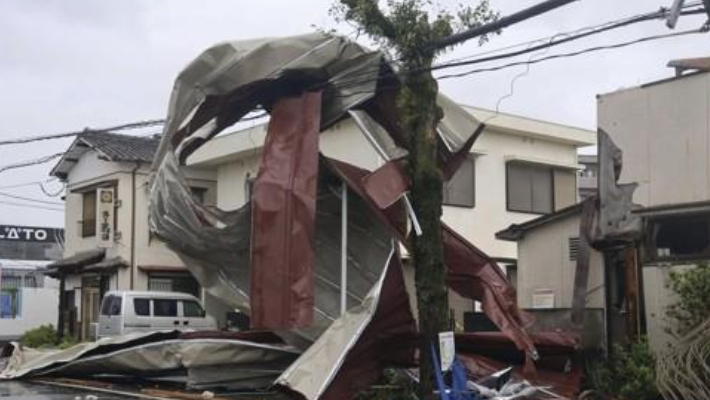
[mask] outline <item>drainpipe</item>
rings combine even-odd
[[[135,168],[131,172],[131,208],[131,232],[130,255],[130,290],[134,290],[135,282],[135,247],[136,239],[135,241],[136,227],[136,174],[141,165],[140,163],[136,163]]]
[[[59,275],[60,280],[59,287],[58,317],[57,326],[57,334],[59,341],[63,340],[65,327],[64,320],[64,311],[66,307],[65,302],[65,297],[64,293],[66,289],[65,278],[64,273]]]

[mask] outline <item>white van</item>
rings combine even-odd
[[[104,296],[101,307],[97,330],[98,337],[114,336],[134,332],[145,332],[163,330],[181,330],[185,331],[204,330],[216,330],[217,326],[214,318],[206,315],[204,309],[198,299],[191,295],[177,292],[139,291],[110,291]]]

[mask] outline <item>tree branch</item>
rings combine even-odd
[[[366,33],[375,37],[381,36],[391,41],[395,41],[397,36],[395,26],[389,18],[383,13],[378,4],[378,0],[340,0],[340,3],[347,7],[345,15],[345,19],[350,19],[355,21],[363,27]]]

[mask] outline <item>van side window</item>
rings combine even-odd
[[[201,318],[205,316],[205,313],[201,306],[197,302],[193,301],[183,301],[183,311],[184,317],[196,317]]]
[[[101,311],[101,315],[112,316],[116,316],[121,314],[121,297],[110,295],[105,297],[103,302]]]
[[[134,309],[135,315],[140,316],[150,316],[150,300],[143,298],[134,298],[133,301],[134,305]]]
[[[177,316],[177,300],[171,299],[153,299],[154,309],[154,316],[172,317]]]

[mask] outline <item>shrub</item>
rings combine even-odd
[[[667,312],[667,316],[676,323],[673,331],[681,337],[703,322],[710,316],[710,266],[706,263],[701,263],[694,268],[683,271],[674,271],[670,273],[670,279],[669,288],[673,290],[679,297],[678,302],[668,307]]]
[[[415,394],[417,388],[414,382],[402,372],[392,369],[385,369],[375,383],[369,388],[361,391],[355,395],[356,400],[410,400],[416,398]]]
[[[53,326],[50,324],[49,325],[45,325],[26,331],[21,337],[20,341],[24,346],[36,348],[51,346],[52,347],[58,345],[58,339],[57,334]]]
[[[656,386],[656,380],[655,359],[648,344],[647,340],[643,339],[626,347],[615,345],[612,357],[605,363],[597,363],[589,367],[587,375],[590,384],[595,391],[607,398],[623,400],[656,400],[661,398]]]

